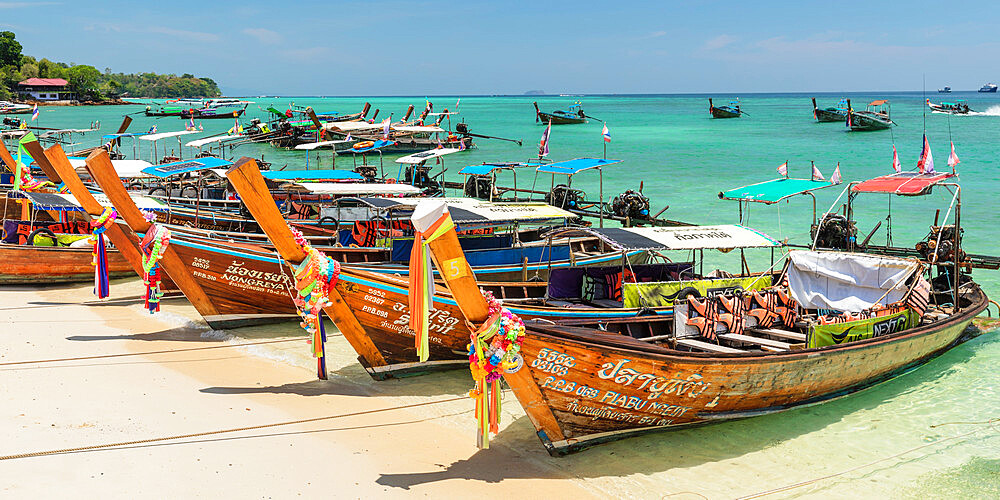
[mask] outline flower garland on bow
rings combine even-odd
[[[294,270],[295,285],[297,293],[293,299],[298,313],[303,320],[300,324],[310,336],[313,354],[317,361],[317,374],[319,379],[327,379],[327,372],[325,360],[325,346],[326,336],[322,316],[322,308],[331,304],[329,297],[330,292],[337,282],[340,274],[340,264],[311,246],[301,232],[294,228],[290,228],[295,241],[303,248],[307,256]]]
[[[488,303],[488,319],[479,330],[472,333],[469,348],[470,370],[476,386],[469,392],[469,396],[476,400],[477,438],[477,445],[484,449],[489,447],[489,434],[498,432],[498,426],[501,402],[500,393],[500,382],[503,372],[514,373],[520,370],[524,363],[519,351],[524,338],[525,330],[523,321],[493,297],[492,292],[482,291]]]
[[[92,264],[95,268],[94,287],[94,293],[100,300],[109,297],[109,280],[104,232],[114,223],[117,216],[116,210],[112,207],[106,207],[101,215],[95,220],[90,223],[92,234],[90,241],[93,245],[92,256]]]
[[[142,254],[142,265],[144,273],[143,279],[146,286],[145,307],[152,314],[160,310],[159,303],[163,295],[160,285],[162,278],[159,262],[168,248],[171,235],[170,231],[164,226],[151,224],[140,243],[140,250]],[[145,211],[144,216],[147,221],[152,222],[155,218],[155,213]]]

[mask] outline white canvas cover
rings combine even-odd
[[[470,215],[475,216],[484,221],[505,221],[555,219],[570,219],[577,218],[577,215],[557,207],[539,202],[492,202],[470,198],[434,198],[434,202],[443,202],[448,207],[465,212],[462,216]],[[395,200],[402,204],[422,205],[428,203],[427,199],[415,198]]]
[[[436,126],[403,125],[402,125],[398,126],[393,126],[392,129],[398,132],[415,133],[439,133],[446,131],[440,127]]]
[[[421,189],[411,185],[399,183],[394,184],[376,183],[366,183],[344,182],[340,183],[320,182],[304,182],[300,183],[294,183],[295,186],[310,192],[320,194],[356,195],[373,194],[417,194],[421,192]]]
[[[152,177],[141,170],[152,166],[152,163],[142,160],[112,160],[112,165],[120,178],[129,178]],[[79,173],[87,173],[85,159],[71,158],[69,160],[72,167]]]
[[[350,122],[331,122],[323,124],[324,128],[330,130],[350,131],[357,130],[371,130],[384,128],[381,123],[373,123],[349,121]]]
[[[901,300],[907,291],[904,282],[921,267],[918,261],[873,255],[839,252],[793,251],[789,253],[788,281],[791,297],[804,308],[830,309],[849,312],[857,312],[870,308],[877,302],[884,305]]]
[[[296,145],[294,149],[299,150],[313,150],[324,147],[333,146],[351,141],[344,139],[338,140],[332,140],[319,142],[309,143],[302,144]]]
[[[180,131],[168,132],[146,135],[138,137],[140,140],[149,141],[155,141],[167,138],[176,137],[184,135],[199,133],[199,131],[183,130]]]
[[[239,135],[225,135],[223,136],[219,136],[204,138],[188,142],[184,145],[190,147],[195,147],[199,148],[205,145],[218,142],[221,142],[233,139],[238,139],[244,137]]]
[[[436,158],[459,152],[462,150],[455,148],[437,148],[405,156],[395,160],[396,163],[405,164],[419,164],[427,161]]]
[[[780,242],[759,231],[739,225],[716,225],[710,226],[648,227],[620,228],[613,229],[620,234],[610,236],[618,240],[623,248],[636,249],[662,249],[673,250],[775,247],[781,246]]]

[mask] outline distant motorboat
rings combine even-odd
[[[997,85],[993,83],[987,83],[978,90],[978,92],[983,93],[996,93],[998,89]]]
[[[951,114],[967,114],[974,111],[970,109],[966,101],[964,100],[959,100],[955,102],[942,102],[937,104],[931,103],[929,99],[927,99],[927,104],[929,108],[936,112],[939,112]]]
[[[952,90],[950,86],[946,86],[938,90],[938,93],[950,93],[953,91]]]
[[[33,112],[33,107],[29,105],[23,104],[18,104],[7,101],[0,101],[0,114],[25,114]]]
[[[566,110],[557,110],[550,113],[546,112],[541,112],[536,101],[533,104],[536,110],[536,122],[549,123],[556,125],[561,124],[578,124],[587,123],[587,117],[582,108],[582,104],[578,100]]]

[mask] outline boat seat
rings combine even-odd
[[[720,334],[717,336],[721,339],[737,342],[752,344],[784,350],[791,350],[792,344],[784,342],[738,334],[726,333],[728,334]]]
[[[678,338],[676,341],[676,345],[709,352],[722,353],[741,353],[746,352],[739,349],[728,347],[691,339],[683,338]]]
[[[623,306],[622,301],[617,301],[610,299],[594,299],[589,302],[591,302],[598,307],[605,308],[622,308]]]
[[[748,328],[747,331],[757,333],[769,335],[801,343],[806,342],[807,338],[806,334],[784,330],[769,328]]]

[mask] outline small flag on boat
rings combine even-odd
[[[819,169],[815,165],[813,162],[812,167],[812,180],[816,181],[817,180],[823,181],[825,178]]]
[[[901,163],[900,163],[897,151],[893,144],[893,159],[892,168],[896,173],[900,173],[902,170]]]
[[[783,176],[787,177],[787,161],[782,164],[776,169],[779,174]]]
[[[839,165],[839,161],[835,170],[830,179],[831,184],[837,185],[842,183],[842,179],[840,170]]]
[[[605,123],[604,122],[602,133],[603,138],[604,142],[611,142],[611,138],[609,130]]]
[[[930,174],[935,173],[933,157],[930,146],[925,133],[923,139],[923,147],[918,164],[918,169],[921,174],[925,173]]]
[[[33,107],[32,113],[31,120],[34,121],[38,118],[39,113],[37,104],[36,103]]]
[[[186,127],[186,131],[193,131],[197,130],[192,116],[189,120],[189,121]]]
[[[947,164],[951,166],[954,174],[954,167],[961,162],[960,161],[955,151],[954,143],[951,141],[951,149]]]
[[[148,133],[151,134],[155,134],[157,131],[157,126],[155,125],[151,127]]]
[[[459,98],[456,102],[455,108],[457,113],[457,111],[459,106],[459,104],[461,99]]]
[[[204,129],[203,125],[199,123],[198,128],[199,131],[203,131]]]
[[[352,134],[348,133],[345,138],[345,141],[351,141],[352,139],[351,135]]]
[[[459,139],[459,146],[458,150],[461,151],[465,151],[467,148],[464,140]]]
[[[390,124],[390,120],[391,119],[387,118],[382,122],[383,128],[383,130],[382,139],[387,140],[389,139]]]
[[[544,131],[540,141],[538,155],[539,159],[543,158],[548,155],[549,151],[549,147],[548,146],[551,128],[551,119],[550,119],[546,129]]]

